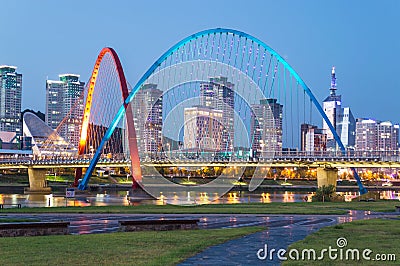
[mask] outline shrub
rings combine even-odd
[[[326,186],[324,184],[321,188],[320,186],[316,191],[315,197],[314,195],[313,197],[313,201],[323,202],[325,201],[329,202],[333,200],[335,196],[336,189],[334,185],[330,185]]]

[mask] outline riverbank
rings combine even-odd
[[[253,193],[263,192],[284,191],[290,191],[297,192],[295,191],[308,192],[315,192],[317,189],[317,185],[267,185],[261,184]],[[96,184],[90,184],[88,189],[88,193],[93,192],[101,192],[105,190],[112,191],[128,191],[132,189],[132,184],[99,183]],[[29,187],[29,184],[11,183],[0,183],[0,194],[24,194],[24,190]],[[72,182],[49,182],[47,186],[51,187],[53,192],[61,194],[65,193],[65,189],[72,186]],[[400,191],[400,186],[378,186],[375,185],[371,186],[364,186],[369,191]],[[350,186],[338,185],[336,189],[337,192],[358,192],[360,187],[356,186]],[[248,185],[235,185],[231,191],[248,191]],[[166,185],[161,185],[164,187]],[[155,185],[151,185],[154,187]]]
[[[350,202],[304,202],[282,203],[274,202],[266,204],[260,203],[221,204],[212,204],[188,206],[170,205],[149,205],[127,206],[98,206],[76,207],[55,207],[49,208],[45,207],[21,208],[22,209],[13,208],[1,209],[0,213],[108,213],[155,214],[190,214],[194,213],[199,214],[309,214],[345,214],[352,210],[358,210],[378,212],[393,212],[397,209],[394,207],[399,205],[399,201],[389,200],[379,200],[374,202],[360,202],[356,201]]]

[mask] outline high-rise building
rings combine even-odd
[[[335,67],[332,67],[331,77],[331,81],[330,94],[323,102],[323,110],[339,136],[342,142],[346,149],[354,149],[355,141],[355,124],[356,122],[351,111],[349,107],[342,107],[342,103],[341,96],[336,94],[337,87],[336,86],[336,80]],[[336,149],[336,141],[328,125],[324,119],[323,121],[323,129],[325,130],[327,137],[327,149]]]
[[[256,157],[263,158],[270,157],[282,151],[282,127],[283,109],[283,105],[279,104],[276,99],[262,99],[259,104],[252,105],[251,124],[251,132],[253,141],[252,146],[253,153]]]
[[[222,136],[222,146],[223,151],[232,152],[234,145],[234,84],[228,82],[228,78],[220,76],[218,77],[213,77],[209,79],[209,82],[204,82],[200,84],[200,106],[211,107],[215,109],[223,111],[222,122],[224,129]]]
[[[356,121],[349,107],[345,107],[343,108],[342,108],[339,116],[339,120],[336,125],[337,127],[337,132],[341,134],[339,136],[343,144],[346,148],[350,150],[354,150],[355,148],[355,133]]]
[[[162,148],[162,135],[163,119],[162,114],[163,96],[162,98],[163,92],[157,88],[157,84],[144,84],[137,93],[131,103],[133,114],[137,140],[138,149],[140,156],[147,156],[154,158],[161,156]]]
[[[380,122],[378,125],[378,139],[377,143],[378,145],[377,150],[380,151],[397,151],[398,147],[399,131],[399,125],[395,125],[393,124],[389,121],[383,121],[385,122]]]
[[[326,140],[327,137],[323,129],[321,129],[316,126],[308,124],[302,124],[301,127],[301,151],[303,151],[307,152],[307,154],[313,155],[319,152],[323,152],[326,151],[327,139]]]
[[[399,151],[400,145],[399,141],[400,133],[400,125],[398,124],[394,124],[393,127],[392,144],[395,150]]]
[[[57,133],[68,142],[77,147],[80,136],[80,128],[82,121],[84,107],[82,94],[83,94],[85,83],[81,81],[79,81],[80,75],[72,74],[63,74],[59,76],[59,80],[46,80],[46,114],[45,118],[46,124],[50,126],[52,129],[56,129],[60,126]],[[64,123],[61,126],[60,123],[65,119],[66,119]]]
[[[0,131],[15,132],[17,136],[22,136],[21,110],[22,90],[22,74],[16,72],[17,67],[12,66],[2,65],[0,68]]]
[[[356,124],[356,150],[359,154],[364,155],[368,155],[372,152],[378,151],[397,152],[399,147],[399,125],[393,124],[389,121],[382,122],[371,119],[367,119],[359,118]]]
[[[224,127],[223,122],[223,111],[211,107],[203,106],[195,106],[184,109],[184,150],[194,152],[200,151],[203,152],[212,152],[225,151],[226,142],[223,141]]]
[[[392,141],[391,143],[393,150],[399,151],[400,145],[399,141],[400,133],[400,125],[398,124],[394,124],[393,127]]]
[[[377,150],[377,124],[376,120],[359,118],[356,123],[356,151],[360,153],[361,152],[369,152]]]

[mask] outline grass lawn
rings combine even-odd
[[[242,227],[244,228],[227,229],[195,230],[155,231],[102,234],[53,236],[0,238],[0,265],[174,265],[183,260],[194,255],[209,246],[219,244],[229,240],[267,229],[264,227]]]
[[[346,214],[350,210],[360,210],[384,212],[391,212],[395,211],[395,206],[400,205],[400,201],[392,201],[380,200],[382,201],[370,202],[310,202],[280,203],[276,202],[264,204],[260,203],[221,204],[215,204],[191,206],[163,205],[114,206],[101,206],[79,207],[25,208],[18,209],[16,208],[9,208],[0,210],[0,213],[130,213],[153,214],[193,214],[191,213],[208,214],[220,213],[223,214]]]
[[[0,223],[9,223],[26,222],[39,222],[40,220],[41,219],[25,218],[9,218],[1,217],[0,215]]]
[[[387,265],[385,264],[399,265],[400,257],[400,245],[399,241],[400,235],[400,220],[378,219],[364,220],[323,228],[317,232],[308,236],[303,240],[292,244],[289,249],[296,249],[300,251],[304,249],[315,249],[317,257],[321,255],[321,249],[330,247],[338,249],[336,242],[338,238],[344,237],[347,241],[347,246],[339,249],[343,249],[343,258],[346,258],[346,249],[358,249],[360,252],[360,261],[352,260],[350,255],[350,260],[330,260],[327,253],[324,254],[324,260],[320,261],[287,261],[282,264],[285,265],[358,265],[361,263],[364,265]],[[375,254],[395,254],[397,261],[385,262],[375,260]],[[365,249],[369,249],[373,251],[369,256],[372,260],[363,260],[361,252]]]

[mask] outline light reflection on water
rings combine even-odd
[[[221,196],[216,193],[196,192],[185,192],[179,193],[175,192],[161,193],[157,199],[150,199],[130,197],[129,191],[117,191],[119,192],[107,193],[107,192],[82,196],[77,196],[74,198],[67,199],[62,195],[37,195],[33,194],[29,195],[17,194],[0,194],[0,204],[20,204],[24,207],[42,207],[83,206],[121,206],[149,204],[158,205],[172,204],[179,205],[206,204],[218,204],[251,203],[291,202],[311,202],[314,192],[286,191],[264,192],[233,191]],[[392,191],[380,191],[380,199],[399,199],[400,192]],[[358,196],[358,192],[342,192],[346,199],[350,199]]]
[[[400,191],[397,191],[390,190],[386,191],[377,191],[378,194],[380,199],[391,200],[400,200]],[[359,196],[359,193],[357,192],[338,192],[338,194],[344,196],[345,200],[346,201],[350,201],[355,198]]]
[[[216,193],[210,193],[202,192],[200,193],[190,192],[180,195],[175,192],[171,193],[161,193],[155,204],[159,205],[168,204],[178,204],[182,205],[201,204],[224,204],[247,203],[260,203],[283,202],[296,202],[311,201],[312,196],[316,193],[310,192],[291,192],[287,191],[267,192],[258,193],[242,191],[232,191],[220,196]]]

